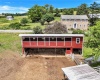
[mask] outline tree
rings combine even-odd
[[[77,14],[80,15],[88,15],[89,13],[88,7],[87,4],[81,4],[77,9]]]
[[[93,57],[94,55],[96,59],[99,57],[100,57],[100,25],[98,21],[95,26],[89,28],[90,32],[89,30],[89,33],[86,45],[88,45],[86,46],[92,48],[93,52],[92,53]]]
[[[73,15],[74,9],[72,8],[68,9],[64,8],[66,9],[63,9],[63,14],[66,15]]]
[[[49,22],[47,23],[50,24],[48,23],[54,20],[54,18],[53,14],[49,13],[46,14],[42,16],[42,20]]]
[[[11,23],[9,26],[9,28],[16,29],[20,29],[21,24],[17,22],[15,23]]]
[[[49,34],[66,34],[67,32],[67,27],[59,22],[56,22],[51,25],[49,25],[44,29],[44,33]]]
[[[46,13],[46,11],[45,7],[36,5],[34,6],[33,7],[29,9],[28,13],[28,17],[33,21],[31,22],[36,22],[40,20],[41,20],[42,15]]]
[[[61,16],[59,12],[60,12],[58,8],[56,8],[55,11],[55,15],[53,16],[60,17]]]
[[[90,18],[90,21],[89,19],[91,26],[95,25],[95,24],[98,19],[98,18],[93,16],[93,14],[95,14],[99,13],[100,9],[100,4],[99,4],[95,2],[93,4],[92,3],[90,7],[92,14],[92,18]]]
[[[51,4],[50,7],[49,12],[52,13],[54,12],[54,8]]]
[[[22,25],[27,25],[25,24],[29,22],[28,21],[27,18],[22,18],[20,22]]]
[[[47,13],[53,13],[54,11],[54,7],[51,5],[47,4],[43,7],[45,7]]]
[[[33,28],[33,33],[36,34],[42,34],[43,32],[42,33],[42,28],[39,26],[37,26]]]
[[[45,22],[42,18],[40,21],[41,25],[44,25]]]

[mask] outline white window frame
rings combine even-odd
[[[73,25],[73,28],[76,29],[77,29],[77,25],[76,21]],[[74,26],[76,23],[76,27]]]
[[[76,38],[76,44],[80,44],[80,38]],[[79,43],[78,41],[79,39]]]

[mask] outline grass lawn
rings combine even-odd
[[[6,18],[0,18],[0,29],[9,29],[9,26],[8,28],[9,24],[17,22],[21,22],[19,21],[23,18],[29,18],[26,16],[14,16],[14,20],[8,21],[10,20],[6,20]],[[32,24],[30,19],[29,19],[27,20],[29,21],[26,26],[21,26],[21,29],[33,29],[33,27],[40,26],[42,27],[42,29],[46,28],[44,27],[48,25],[47,24],[46,22],[45,25],[41,25],[40,22],[33,23]],[[55,20],[53,21],[60,21],[60,17],[55,17]]]
[[[0,36],[0,52],[1,52],[5,50],[9,50],[16,51],[20,53],[21,51],[21,41],[19,35],[18,37],[19,34],[5,33],[1,33]]]

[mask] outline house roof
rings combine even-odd
[[[89,18],[85,15],[61,15],[61,19],[87,19]]]
[[[48,37],[51,36],[58,36],[62,37],[65,36],[70,37],[74,37],[78,36],[79,37],[83,37],[85,35],[81,34],[19,34],[20,37],[30,37],[28,36],[32,37],[30,36],[34,37],[38,37],[45,36],[43,37],[48,36]]]
[[[99,73],[96,71],[91,67],[87,64],[85,64],[81,65],[75,66],[63,68],[62,69],[64,73],[68,78],[70,80],[100,80],[100,73]]]

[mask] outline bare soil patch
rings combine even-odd
[[[0,54],[0,80],[62,80],[63,78],[63,73],[61,69],[62,67],[66,67],[75,65],[75,63],[68,58],[64,57],[49,57],[33,56],[25,58],[23,58],[19,55],[18,54],[11,51],[5,51],[5,52]]]

